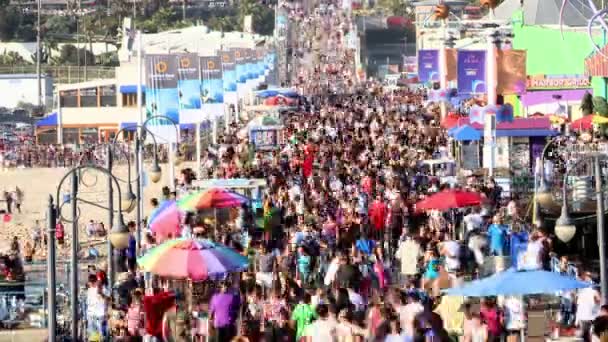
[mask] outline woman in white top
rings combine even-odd
[[[479,314],[475,313],[472,316],[472,323],[470,328],[467,332],[466,330],[462,342],[488,342],[488,333],[487,326],[483,323]]]

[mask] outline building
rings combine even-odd
[[[17,108],[22,104],[27,104],[38,105],[38,81],[37,74],[0,74],[0,93],[5,94],[5,96],[0,97],[0,107],[11,108]],[[52,105],[53,87],[53,78],[46,75],[41,75],[41,95],[40,99],[42,105],[47,106]]]
[[[559,19],[561,0],[526,0],[522,6],[519,0],[506,0],[495,9],[495,16],[500,19],[511,19],[514,36],[512,42],[512,48],[527,50],[526,69],[528,80],[526,94],[507,96],[506,101],[512,103],[518,115],[531,115],[535,113],[564,115],[574,120],[581,116],[580,103],[585,92],[593,93],[595,88],[601,88],[598,81],[585,74],[585,59],[594,49],[588,36],[587,24],[592,15],[590,11],[576,2],[572,2],[564,9],[563,34],[560,32]],[[600,31],[594,29],[593,34],[596,42],[601,43]]]
[[[54,111],[45,118],[37,123],[36,133],[39,142],[48,143],[81,143],[85,141],[94,141],[107,142],[112,141],[119,130],[124,127],[132,127],[134,123],[139,122],[141,114],[137,107],[138,68],[136,55],[138,48],[136,44],[125,44],[119,53],[121,65],[116,69],[114,78],[97,80],[79,83],[57,85],[58,102]],[[143,53],[161,53],[196,52],[200,55],[211,55],[224,48],[246,47],[251,48],[265,41],[266,37],[238,32],[225,33],[211,32],[205,26],[196,26],[182,29],[142,35]],[[145,69],[142,66],[142,80],[146,80]],[[123,138],[128,138],[130,133],[126,133]],[[145,93],[142,100],[145,104]]]

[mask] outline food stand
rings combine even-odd
[[[265,116],[261,115],[252,120],[251,122],[239,132],[239,137],[243,138],[247,137],[254,146],[257,151],[271,151],[281,147],[281,146],[285,144],[284,130],[284,126],[281,124],[279,119],[271,116]]]

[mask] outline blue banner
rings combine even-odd
[[[223,97],[224,89],[222,75],[222,65],[220,56],[206,56],[200,57],[201,73],[201,99],[203,104],[212,104],[223,103]]]
[[[244,49],[238,48],[230,50],[233,52],[235,61],[235,65],[236,77],[237,83],[245,83],[247,79],[247,71],[245,63]]]
[[[236,92],[237,86],[236,68],[234,54],[229,51],[221,51],[220,55],[222,63],[222,76],[223,82],[224,92]]]
[[[245,62],[246,68],[245,66],[246,74],[246,80],[252,80],[256,78],[256,72],[255,68],[254,57],[253,58],[254,53],[253,49],[244,49]]]
[[[485,93],[486,89],[486,52],[481,50],[459,50],[457,57],[458,64],[457,72],[458,94],[472,94]]]
[[[418,50],[418,77],[420,83],[437,82],[439,81],[439,50]]]
[[[179,123],[179,112],[178,71],[178,59],[173,55],[164,54],[166,55],[148,54],[145,58],[146,69],[147,71],[145,97],[146,101],[146,113],[147,117],[156,116],[166,116],[176,123]],[[173,126],[173,124],[167,120],[151,120],[150,126]],[[165,141],[176,139],[175,134],[169,129],[167,135],[159,131],[155,132],[162,135]]]
[[[182,54],[177,56],[178,62],[178,81],[179,101],[180,111],[195,109],[200,109],[201,107],[200,89],[201,85],[199,60],[197,54]]]

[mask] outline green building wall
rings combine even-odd
[[[578,31],[564,30],[562,39],[559,27],[535,26],[523,25],[523,12],[517,11],[512,18],[514,38],[512,44],[514,49],[522,49],[527,51],[526,70],[527,75],[581,75],[585,73],[584,61],[594,50],[593,46],[588,37],[586,28],[582,28]],[[592,83],[594,95],[606,96],[607,89],[605,79],[601,78],[593,78]],[[605,43],[605,37],[595,37],[596,42],[602,47]],[[521,108],[520,104],[512,103],[516,109]]]

